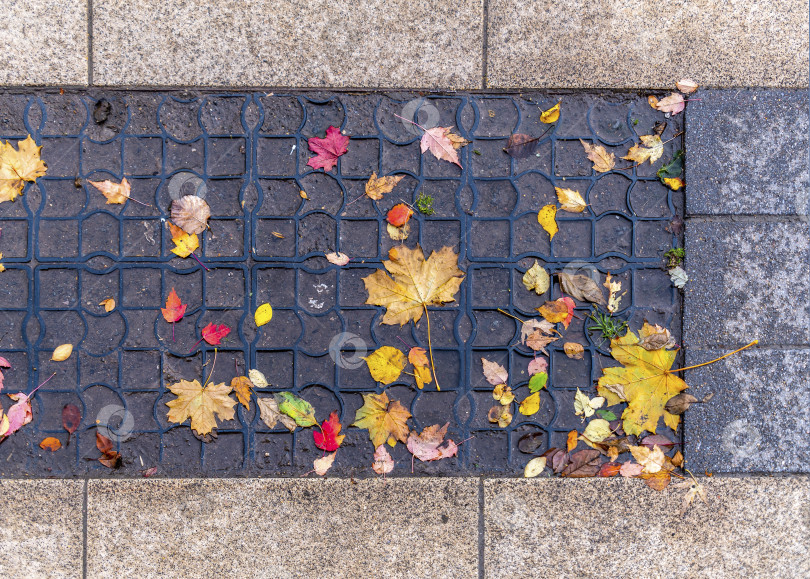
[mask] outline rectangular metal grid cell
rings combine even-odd
[[[434,198],[433,215],[415,214],[407,246],[419,244],[428,252],[450,245],[466,274],[455,303],[429,309],[438,383],[419,391],[407,375],[385,390],[411,410],[414,428],[447,422],[453,440],[465,440],[458,458],[417,465],[416,474],[469,474],[517,472],[527,460],[516,448],[520,435],[542,431],[546,446],[563,445],[567,431],[582,426],[571,405],[577,387],[590,392],[603,367],[615,364],[604,342],[587,329],[588,304],[580,304],[564,339],[549,345],[549,384],[535,417],[516,416],[505,430],[487,421],[492,387],[482,378],[481,356],[506,365],[518,400],[527,394],[527,366],[533,353],[519,344],[520,324],[497,309],[527,320],[544,301],[561,296],[557,281],[544,297],[524,289],[521,276],[537,260],[551,272],[612,273],[627,291],[619,315],[635,328],[645,320],[666,325],[680,336],[680,298],[662,267],[661,253],[680,240],[668,229],[672,219],[683,212],[683,195],[661,186],[654,172],[681,147],[681,119],[668,118],[664,158],[651,166],[619,161],[613,172],[594,173],[579,140],[600,143],[619,157],[661,117],[640,95],[612,94],[453,95],[306,93],[275,94],[114,92],[0,94],[0,133],[13,142],[32,134],[49,169],[17,202],[0,204],[0,246],[6,271],[0,275],[0,351],[13,365],[5,374],[5,392],[27,391],[57,372],[34,396],[34,422],[0,444],[0,473],[7,476],[105,476],[111,473],[96,461],[95,431],[106,424],[125,460],[119,473],[135,476],[154,465],[162,475],[298,475],[320,455],[308,430],[267,429],[253,404],[219,427],[215,441],[199,441],[187,426],[167,422],[168,385],[180,379],[200,379],[213,370],[212,381],[226,381],[256,366],[271,382],[259,395],[290,389],[312,402],[319,420],[338,409],[346,434],[333,473],[369,476],[373,449],[366,432],[349,427],[365,392],[380,392],[360,357],[382,345],[427,347],[426,321],[401,327],[380,325],[383,309],[367,305],[362,278],[379,268],[393,244],[386,231],[385,213],[397,202],[414,203],[421,192]],[[167,225],[171,200],[187,193],[204,196],[213,214],[198,253],[208,270],[192,259],[175,258]],[[410,118],[425,126],[451,126],[471,143],[458,151],[463,169],[420,152],[420,129],[399,118]],[[322,135],[331,124],[350,137],[349,151],[329,174],[308,168],[307,138]],[[559,231],[552,241],[536,222],[537,209],[556,200],[554,186],[578,189],[589,204],[583,214],[558,213]],[[54,454],[37,446],[46,435],[68,441],[61,426],[61,409],[67,402],[80,406],[84,419],[69,445]],[[132,182],[132,197],[149,205],[110,205],[87,181],[125,178]],[[396,189],[375,203],[363,194],[370,173],[404,175]],[[534,155],[516,160],[502,152],[511,133],[542,136]],[[159,314],[172,287],[189,306],[185,318],[172,327]],[[214,362],[214,348],[196,341],[208,322],[231,326]],[[255,328],[254,308],[267,301],[275,308],[271,324]],[[60,364],[49,360],[53,347],[68,342],[76,346],[72,358]],[[569,360],[561,350],[564,340],[585,344],[585,360]],[[539,113],[562,100],[560,122],[543,125]],[[347,266],[334,266],[323,256],[338,250],[353,257]],[[399,465],[411,464],[403,444],[391,450]],[[117,307],[107,314],[98,302],[114,297]]]

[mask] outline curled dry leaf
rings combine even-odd
[[[530,135],[517,133],[509,136],[506,147],[502,150],[512,157],[519,159],[528,157],[533,154],[534,154],[539,144],[539,138],[532,138]]]
[[[584,358],[584,346],[578,343],[570,342],[566,342],[563,346],[566,356],[570,358],[570,359],[581,360]]]
[[[105,311],[106,312],[110,312],[114,310],[115,308],[115,301],[112,297],[107,299],[103,300],[99,303],[99,305],[104,307]]]
[[[671,178],[663,177],[662,180],[664,184],[674,191],[677,191],[685,185],[684,181],[680,178],[676,177],[677,178]]]
[[[619,310],[621,299],[627,292],[621,292],[622,286],[621,281],[612,281],[612,277],[609,271],[606,275],[606,280],[603,286],[606,287],[609,293],[608,302],[606,307],[609,313],[614,313]]]
[[[549,204],[540,209],[537,216],[538,222],[549,235],[552,240],[554,236],[559,230],[556,220],[556,215],[557,209],[555,205]]]
[[[406,240],[409,236],[410,232],[410,225],[406,223],[406,224],[401,227],[396,227],[390,224],[391,223],[386,223],[386,230],[390,238],[395,241],[402,241]]]
[[[559,119],[560,113],[560,107],[561,103],[559,101],[557,104],[541,113],[540,118],[541,122],[546,124],[550,124],[555,122]]]
[[[550,284],[550,277],[546,270],[535,260],[531,268],[527,270],[522,279],[522,281],[527,290],[531,291],[533,290],[537,295],[541,295],[548,291]]]
[[[111,469],[116,469],[120,467],[122,461],[120,453],[114,451],[112,441],[98,432],[96,432],[96,442],[97,448],[103,455],[98,459],[101,464]]]
[[[488,420],[492,423],[497,423],[499,427],[506,428],[512,421],[513,417],[509,410],[509,406],[504,406],[499,404],[492,407],[488,412]]]
[[[484,358],[481,358],[484,376],[490,384],[495,385],[504,384],[508,382],[508,373],[506,369],[498,363],[490,361]]]
[[[603,406],[605,402],[605,398],[600,396],[591,399],[577,388],[574,401],[575,414],[583,416],[583,420],[593,415],[595,411]]]
[[[423,462],[433,461],[451,457],[456,455],[459,447],[450,439],[444,441],[444,436],[450,423],[446,423],[442,428],[437,425],[425,427],[420,435],[415,431],[410,432],[407,441],[407,448],[414,456]]]
[[[680,91],[685,94],[690,94],[696,91],[700,87],[697,83],[690,79],[686,78],[682,79],[676,83],[676,88]]]
[[[0,357],[0,368],[7,368],[7,369],[11,368],[11,365],[6,358]],[[4,383],[4,376],[1,370],[0,373],[0,391],[2,391]]]
[[[325,475],[327,471],[331,468],[334,462],[336,454],[336,451],[321,458],[314,460],[313,464],[314,470],[317,474],[321,476]]]
[[[201,198],[195,195],[187,195],[172,202],[171,209],[171,218],[174,223],[189,235],[202,233],[207,227],[207,222],[210,216],[210,209],[207,203]]]
[[[685,271],[679,266],[678,266],[669,270],[670,278],[674,286],[681,289],[685,286],[689,279],[689,278]]]
[[[232,379],[231,383],[231,387],[236,395],[238,401],[244,406],[246,410],[250,409],[249,401],[254,386],[247,376],[237,376]]]
[[[331,263],[339,266],[343,266],[347,264],[350,260],[349,256],[343,253],[339,252],[333,252],[325,254],[326,259]]]
[[[672,414],[679,415],[683,414],[693,403],[700,402],[697,398],[690,394],[682,392],[668,400],[664,408],[668,412]]]
[[[67,360],[72,354],[73,348],[72,344],[62,344],[55,349],[50,360],[59,362]]]
[[[391,472],[394,467],[394,461],[383,444],[377,447],[373,456],[374,463],[373,461],[372,467],[375,473],[383,475]]]
[[[643,326],[639,331],[639,341],[638,345],[649,351],[657,350],[663,348],[669,349],[675,346],[675,341],[668,329],[664,328],[659,325],[651,325],[645,321]]]
[[[587,205],[579,192],[572,189],[556,187],[555,188],[557,195],[558,201],[561,205],[560,209],[572,213],[581,213],[586,209]]]
[[[423,366],[427,366],[429,362],[427,356],[427,352],[424,348],[418,347],[414,347],[410,349],[408,356],[408,361],[414,366],[418,367]]]
[[[540,457],[536,457],[529,461],[524,469],[524,478],[532,478],[537,476],[542,473],[546,466],[547,458],[542,456]]]
[[[630,446],[630,452],[642,468],[642,474],[654,474],[662,470],[667,468],[669,464],[667,458],[661,449],[656,445],[651,449],[647,446]]]
[[[584,148],[587,156],[593,163],[593,169],[597,172],[606,172],[611,170],[615,165],[615,157],[613,153],[608,153],[602,145],[594,145],[581,139],[580,141]]]
[[[494,387],[493,394],[493,398],[498,401],[503,405],[507,405],[511,404],[514,400],[514,395],[510,387],[504,384],[500,384]]]
[[[264,303],[259,306],[256,310],[254,314],[254,320],[257,327],[260,327],[270,322],[273,316],[273,311],[272,306],[268,303]]]
[[[271,429],[275,428],[276,424],[279,422],[291,432],[295,430],[297,425],[294,419],[280,412],[278,403],[274,397],[265,397],[257,398],[257,404],[260,410],[260,416],[262,421]]]
[[[109,180],[101,181],[87,181],[102,193],[107,199],[106,204],[123,204],[129,199],[130,195],[131,187],[125,177],[121,182],[117,184]]]
[[[373,379],[378,382],[385,384],[390,384],[398,379],[406,364],[404,354],[399,350],[390,346],[383,346],[364,359]]]
[[[605,302],[603,295],[597,283],[589,277],[581,274],[568,274],[563,271],[558,274],[562,290],[566,293],[570,294],[572,297],[581,301],[587,301],[603,305]]]
[[[404,177],[404,175],[396,176],[386,176],[378,178],[374,171],[365,186],[365,194],[370,198],[374,200],[378,200],[382,198],[385,193],[390,193],[393,189]]]

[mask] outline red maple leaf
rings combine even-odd
[[[325,138],[321,138],[313,137],[308,140],[308,146],[311,152],[317,153],[315,157],[310,158],[307,164],[315,169],[323,168],[325,171],[329,171],[336,166],[338,158],[347,152],[347,146],[349,141],[349,137],[342,135],[337,127],[331,126],[327,129]]]
[[[219,326],[212,323],[210,323],[202,329],[202,337],[209,345],[219,345],[222,339],[230,333],[230,328],[223,324]]]
[[[339,435],[342,426],[338,420],[337,412],[333,411],[327,420],[322,423],[321,432],[317,431],[313,431],[314,440],[317,447],[328,452],[332,452],[337,450],[345,437],[345,435]]]
[[[166,303],[166,307],[161,309],[164,319],[169,323],[173,323],[181,320],[185,313],[188,304],[182,304],[180,299],[174,288],[172,288],[171,292],[167,298]]]

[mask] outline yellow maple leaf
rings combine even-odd
[[[223,420],[230,420],[234,418],[236,401],[229,396],[232,388],[224,383],[202,386],[198,380],[188,381],[182,380],[168,387],[170,391],[178,397],[166,404],[170,409],[168,413],[168,421],[180,424],[190,417],[191,421],[190,427],[200,435],[209,434],[217,425],[216,418]]]
[[[396,400],[389,401],[387,395],[384,391],[382,394],[363,394],[364,405],[357,410],[353,426],[369,430],[369,435],[375,448],[386,442],[391,446],[395,446],[397,440],[406,443],[409,432],[406,422],[411,416],[410,412]]]
[[[606,172],[611,170],[615,165],[615,157],[613,153],[608,153],[602,145],[593,145],[580,139],[580,141],[584,148],[587,156],[593,163],[593,169],[598,172]]]
[[[464,274],[458,267],[458,257],[450,247],[443,247],[439,252],[433,251],[427,260],[418,244],[414,250],[404,247],[394,247],[389,252],[389,260],[383,262],[385,269],[394,277],[390,277],[381,269],[362,279],[369,294],[366,303],[386,307],[386,312],[382,320],[383,324],[391,325],[398,324],[402,325],[411,320],[418,322],[429,305],[440,305],[454,301],[454,296],[458,291]]]
[[[374,380],[388,385],[398,379],[405,366],[405,355],[399,350],[390,346],[383,346],[364,359]]]
[[[172,237],[172,241],[175,243],[175,247],[170,250],[180,257],[185,258],[189,256],[194,251],[199,247],[199,237],[195,234],[188,234],[180,228],[171,223],[167,223],[170,229]]]
[[[25,140],[20,141],[16,150],[10,142],[0,143],[0,202],[14,200],[18,194],[22,194],[25,181],[34,182],[37,178],[45,175],[47,167],[40,157],[41,146],[37,146],[30,134]]]
[[[547,231],[551,240],[554,236],[559,230],[556,221],[556,215],[557,209],[555,205],[549,204],[540,209],[537,219],[539,224]]]
[[[130,197],[131,186],[124,177],[120,183],[114,183],[110,180],[100,181],[87,181],[102,193],[107,199],[106,204],[124,204]]]
[[[561,205],[560,209],[574,213],[580,213],[584,211],[587,205],[579,192],[573,189],[556,187],[555,188],[559,202]]]
[[[642,164],[647,160],[651,165],[663,155],[663,143],[659,135],[643,135],[639,137],[645,147],[635,145],[631,147],[624,159],[636,162]]]
[[[365,186],[365,192],[368,197],[374,200],[378,200],[382,198],[383,194],[391,192],[396,185],[404,178],[404,175],[398,176],[386,176],[378,178],[374,171]]]
[[[611,354],[623,367],[606,368],[598,382],[598,393],[605,398],[610,406],[620,403],[622,399],[608,386],[621,385],[628,404],[622,415],[624,431],[629,435],[638,434],[645,430],[655,433],[659,419],[663,414],[665,424],[676,431],[680,420],[679,416],[669,413],[664,408],[668,400],[689,386],[670,370],[678,351],[662,349],[649,351],[640,346],[638,337],[629,329],[625,335],[611,340]]]

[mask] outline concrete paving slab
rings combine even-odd
[[[685,490],[668,489],[658,493],[637,480],[597,479],[576,481],[557,479],[508,480],[498,479],[485,481],[485,576],[489,578],[510,577],[632,577],[641,579],[664,577],[807,577],[810,570],[810,481],[805,478],[750,478],[714,478],[701,480],[707,490],[709,505],[696,501],[683,517],[678,515]]]
[[[730,347],[743,345],[758,338],[761,345],[807,345],[810,341],[810,318],[807,313],[810,302],[810,273],[808,265],[808,224],[803,222],[774,222],[761,219],[745,222],[691,219],[687,221],[685,237],[686,259],[685,268],[690,278],[685,288],[684,315],[684,344],[693,349],[709,346]]]
[[[176,0],[150,0],[134,3],[123,0],[98,0],[93,3],[93,47],[94,81],[100,85],[351,87],[440,87],[444,89],[480,88],[482,70],[483,0],[464,0],[448,3],[377,0],[343,5],[325,0],[298,2],[287,0],[262,0],[248,3],[232,0],[206,4]]]
[[[671,88],[681,76],[690,76],[705,86],[720,87],[756,86],[765,87],[808,87],[808,2],[789,0],[734,2],[713,2],[709,0],[674,0],[665,6],[640,0],[622,2],[581,0],[558,2],[551,0],[489,0],[487,85],[491,87],[618,88]]]
[[[45,577],[78,578],[83,576],[83,505],[84,481],[52,480],[0,480],[0,508],[3,514],[3,523],[0,527],[0,545],[3,555],[0,559],[0,574],[5,577]]]
[[[371,480],[367,481],[291,479],[148,480],[90,481],[88,491],[88,576],[96,578],[159,577],[265,577],[279,579],[298,577],[476,577],[478,570],[478,481],[474,479]]]
[[[752,214],[807,215],[810,198],[808,132],[810,114],[807,90],[708,90],[698,95],[701,100],[689,104],[687,111],[686,149],[689,155],[686,171],[687,214]]]
[[[691,406],[685,420],[685,454],[694,472],[781,472],[810,473],[810,448],[806,445],[810,435],[810,407],[806,402],[810,397],[810,350],[786,350],[746,350],[709,366],[687,371],[685,378],[693,395],[701,399],[711,392],[715,395],[709,403]],[[687,350],[686,365],[700,364],[726,354],[726,350]]]
[[[0,85],[86,85],[88,80],[87,0],[66,0],[56,3],[45,0],[10,0],[3,3],[0,9],[0,45],[3,49],[0,53]]]

